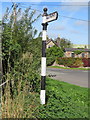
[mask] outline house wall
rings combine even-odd
[[[64,57],[71,57],[71,51],[66,51],[64,55],[66,56]]]
[[[52,41],[50,42],[46,45],[46,48],[49,48],[55,45]]]
[[[72,57],[72,53],[74,52],[68,51],[65,52],[65,57]],[[90,58],[90,53],[88,52],[83,52],[84,54],[84,58]],[[82,58],[82,53],[78,55],[74,54],[76,55],[73,57],[78,58],[76,57]]]

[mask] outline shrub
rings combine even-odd
[[[76,51],[73,51],[76,55],[80,54],[84,51],[78,50],[74,50]]]
[[[84,64],[83,66],[86,67],[90,67],[90,58],[83,58],[82,60]]]
[[[83,66],[82,58],[59,58],[58,57],[57,62],[59,65],[63,65],[67,67],[79,67]]]
[[[47,60],[47,65],[50,66],[55,62],[55,58],[53,57],[48,57]]]
[[[56,46],[54,46],[52,47],[47,49],[46,53],[47,57],[47,64],[48,66],[53,64],[55,60],[59,57],[63,57],[64,53],[62,49]]]
[[[82,67],[83,65],[82,59],[78,59],[80,58],[76,59],[75,60],[75,61],[73,65],[74,66],[78,67]]]
[[[14,68],[12,72],[11,71],[12,77],[14,73],[15,75],[13,79],[14,79],[14,84],[16,84],[16,79],[18,81],[21,76],[22,82],[22,86],[23,88],[23,84],[27,81],[27,85],[29,86],[29,91],[38,91],[39,87],[40,80],[39,71],[39,70],[34,69],[34,65],[33,65],[35,61],[33,59],[32,53],[31,55],[28,51],[27,53],[23,54],[23,55],[19,62],[16,63]],[[15,88],[17,85],[14,85]]]

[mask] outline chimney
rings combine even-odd
[[[58,47],[60,47],[60,35],[58,35],[57,42]]]

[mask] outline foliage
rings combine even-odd
[[[62,48],[64,51],[64,48],[72,48],[72,44],[73,45],[70,40],[63,38],[61,38],[59,43],[60,43],[61,50]],[[58,39],[57,37],[56,42]]]
[[[41,105],[40,102],[39,94],[38,93],[34,93],[28,92],[28,88],[27,85],[25,85],[22,92],[19,92],[18,96],[16,97],[12,100],[9,93],[8,85],[7,84],[6,93],[6,99],[4,103],[3,101],[2,108],[2,117],[5,118],[31,118],[53,120],[51,119],[69,118],[88,118],[88,104],[90,103],[88,99],[88,88],[84,88],[59,81],[50,79],[47,78],[46,85],[46,100],[47,100],[45,105]],[[20,85],[21,85],[20,81],[18,81],[18,91],[20,91]]]
[[[39,99],[38,95],[39,97],[38,93],[33,92],[29,92],[28,89],[29,89],[26,83],[24,83],[24,87],[22,88],[21,85],[22,83],[20,79],[18,82],[18,84],[17,89],[18,93],[19,94],[12,99],[11,96],[9,84],[8,82],[5,89],[5,93],[3,97],[2,98],[2,109],[1,107],[2,114],[2,118],[14,118],[12,119],[17,118],[21,119],[24,118],[32,118],[34,117],[35,119],[35,114],[36,116],[38,112],[37,109],[37,105],[39,104],[39,100],[38,97]],[[22,91],[20,90],[22,89]]]
[[[74,50],[76,51],[73,51],[76,55],[80,54],[84,51],[78,50]]]
[[[56,58],[61,57],[63,57],[64,53],[61,48],[57,47],[58,46],[54,46],[52,47],[47,49],[46,56],[47,54],[47,65],[52,65],[56,59]]]
[[[69,58],[57,58],[56,62],[60,65],[63,65],[67,67],[67,66],[70,67],[90,67],[90,58],[73,58],[69,57],[71,58],[67,57]]]
[[[25,84],[26,81],[27,83],[27,84],[29,87],[29,91],[38,91],[40,87],[39,84],[40,84],[40,80],[39,71],[33,68],[36,68],[34,66],[34,62],[35,62],[33,57],[31,53],[28,52],[28,53],[22,55],[24,56],[20,59],[21,60],[16,63],[14,68],[12,72],[11,71],[12,75],[12,77],[14,73],[15,75],[13,79],[14,79],[15,86],[14,84],[15,88],[17,85],[16,86],[17,83],[15,82],[19,80],[20,77],[22,81],[23,79],[22,84],[22,88],[24,83]]]
[[[41,51],[42,45],[42,39],[43,38],[39,37],[35,39],[32,39],[30,42],[30,46],[29,51],[33,54],[33,58],[34,64],[32,64],[33,69],[35,70],[36,69],[37,71],[39,67],[40,69],[41,61],[41,53],[42,49]]]
[[[44,106],[42,106],[39,108],[40,112],[39,117],[42,118],[52,119],[65,118],[87,118],[88,116],[88,89],[79,87],[77,86],[72,85],[62,82],[50,79],[48,79],[47,82],[47,104]]]
[[[82,60],[84,64],[83,66],[86,67],[90,67],[90,58],[83,58]]]
[[[82,58],[70,58],[72,57],[68,58],[67,57],[65,58],[57,58],[57,63],[60,65],[62,65],[70,67],[79,67],[83,66]]]
[[[22,13],[21,9],[18,9],[18,11],[16,15],[16,23],[15,21],[15,17],[13,13],[13,10],[10,17],[8,15],[8,8],[5,15],[2,21],[2,43],[3,63],[3,82],[7,81],[9,75],[10,87],[10,93],[12,97],[12,98],[18,95],[17,86],[18,88],[18,81],[22,80],[21,81],[21,89],[20,93],[23,89],[25,84],[26,83],[30,92],[35,91],[33,92],[38,92],[40,88],[39,83],[40,85],[40,79],[39,72],[40,64],[41,52],[40,54],[41,48],[41,43],[40,45],[41,39],[37,38],[38,39],[34,39],[36,34],[37,34],[37,30],[33,27],[33,23],[38,19],[40,15],[37,15],[36,17],[36,12],[34,9],[32,12],[30,7],[23,11]],[[5,95],[5,85],[2,90]]]
[[[15,20],[15,16],[13,14],[13,10],[10,17],[8,16],[8,12],[9,10],[7,9],[6,13],[2,21],[2,44],[3,60],[3,66],[4,74],[8,72],[9,72],[9,67],[14,68],[14,65],[15,61],[19,60],[19,59],[22,55],[24,53],[28,52],[30,47],[30,42],[35,36],[37,32],[37,30],[33,27],[33,23],[38,19],[40,15],[38,15],[34,20],[33,18],[36,12],[34,9],[31,13],[30,11],[31,9],[30,7],[28,8],[23,12],[21,12],[21,8],[20,10],[19,8],[16,16],[17,20],[18,21],[14,22]]]

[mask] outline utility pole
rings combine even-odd
[[[14,26],[16,23],[16,3],[14,3],[14,9],[13,7],[14,11]]]
[[[44,12],[42,18],[43,16],[43,20],[42,24],[43,28],[42,35],[42,52],[41,67],[41,87],[40,96],[41,104],[45,104],[45,94],[46,90],[45,92],[45,88],[46,84],[45,86],[46,82],[45,84],[46,80],[46,42],[47,34],[46,36],[48,22],[50,22],[56,20],[58,17],[58,13],[56,12],[52,13],[48,15],[47,12],[47,8],[44,8],[43,10]]]
[[[14,26],[16,23],[16,19],[17,21],[16,15],[16,13],[17,15],[16,10],[18,6],[16,3],[13,3],[13,7],[14,5],[13,10],[14,14],[13,12],[14,20]]]
[[[2,71],[2,39],[1,41],[2,37],[2,22],[0,20],[0,81],[1,81]],[[0,82],[0,83],[1,83],[1,82]]]
[[[62,47],[60,46],[61,38],[60,40],[60,35],[58,35],[57,42],[58,47]]]

